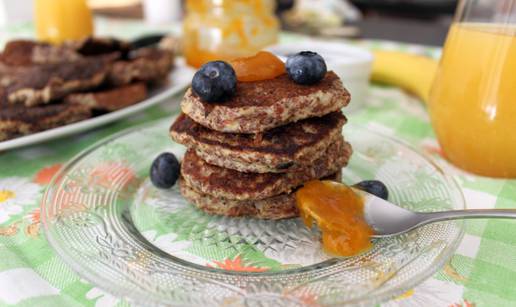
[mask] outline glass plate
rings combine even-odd
[[[168,135],[171,119],[156,122],[127,131],[100,142],[76,157],[56,176],[46,192],[42,206],[43,223],[48,240],[59,255],[84,278],[111,293],[139,304],[260,306],[354,304],[362,305],[380,302],[402,293],[436,272],[451,256],[462,236],[462,223],[446,222],[426,226],[404,235],[375,241],[373,249],[358,256],[345,258],[333,258],[322,252],[317,229],[308,230],[299,219],[276,221],[210,216],[190,206],[175,188],[164,192],[154,188],[148,178],[149,166],[160,152],[170,151],[181,157],[185,148],[171,141]],[[404,144],[359,126],[348,125],[345,129],[346,138],[354,147],[354,155],[348,167],[343,170],[343,181],[352,184],[364,179],[379,179],[388,185],[392,201],[412,210],[433,211],[465,208],[460,188],[432,162]]]

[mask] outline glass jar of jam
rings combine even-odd
[[[279,24],[274,14],[275,6],[275,0],[186,0],[186,15],[183,26],[183,33],[184,41],[183,50],[188,64],[197,67],[209,61],[216,60],[227,60],[254,55],[260,50],[269,45],[274,44],[277,40]]]

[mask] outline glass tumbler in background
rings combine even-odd
[[[279,23],[274,14],[276,4],[275,0],[186,0],[186,16],[183,23],[183,50],[187,63],[195,67],[199,67],[206,62],[214,60],[229,60],[239,57],[251,56],[266,47],[275,43],[278,35]]]
[[[461,0],[448,36],[431,94],[429,108],[433,127],[446,158],[460,168],[481,175],[493,177],[516,178],[516,0]]]
[[[94,29],[92,13],[85,0],[35,0],[34,5],[34,13],[37,39],[54,43],[61,43],[67,40],[78,40],[93,35]]]

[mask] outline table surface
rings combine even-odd
[[[160,106],[149,109],[141,114],[86,133],[16,150],[0,153],[0,260],[0,305],[39,306],[124,306],[129,304],[88,283],[72,271],[53,251],[47,242],[41,228],[39,203],[46,186],[60,167],[80,151],[101,139],[121,130],[155,119],[169,116],[178,105],[177,97]],[[516,222],[505,220],[478,220],[466,222],[464,239],[453,256],[437,274],[403,295],[382,304],[382,306],[516,306]],[[468,208],[516,208],[516,180],[497,180],[470,175],[456,169],[441,159],[439,147],[435,140],[425,108],[421,103],[395,88],[371,86],[371,92],[366,107],[348,116],[351,121],[363,124],[389,135],[402,139],[434,157],[460,183],[467,201]],[[101,34],[114,34],[128,38],[165,28],[145,27],[136,22],[126,22],[99,20],[97,30]],[[437,56],[440,50],[425,47],[382,41],[361,41],[353,43],[372,49],[394,49]],[[0,47],[11,37],[32,37],[31,26],[27,24],[0,29]],[[283,36],[283,40],[299,40],[299,37]]]

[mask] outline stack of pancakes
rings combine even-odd
[[[0,56],[0,141],[54,128],[89,118],[96,115],[118,110],[144,100],[148,93],[148,86],[153,86],[165,80],[173,66],[173,52],[160,46],[154,47],[135,48],[129,43],[113,39],[89,38],[84,40],[68,42],[61,45],[51,45],[43,42],[16,40],[8,42]]]
[[[329,71],[323,80],[314,85],[309,86],[296,84],[285,74],[274,79],[251,82],[239,82],[234,96],[227,101],[219,103],[208,103],[203,101],[189,88],[181,104],[183,113],[177,118],[171,128],[171,136],[175,141],[189,147],[181,163],[181,191],[183,196],[199,208],[209,213],[230,216],[250,216],[266,219],[278,219],[299,216],[293,192],[308,181],[321,178],[340,180],[341,168],[347,165],[352,153],[351,145],[343,140],[342,129],[347,120],[340,110],[350,102],[350,96],[335,73]]]

